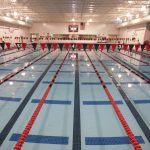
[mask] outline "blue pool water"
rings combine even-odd
[[[75,150],[74,144],[80,145],[82,150],[132,150],[133,147],[120,122],[109,99],[92,66],[87,56],[88,55],[92,61],[120,110],[143,150],[150,150],[150,145],[149,140],[146,136],[140,124],[126,102],[125,98],[118,88],[118,85],[127,97],[131,104],[143,120],[147,128],[150,129],[150,84],[146,82],[142,79],[113,59],[111,57],[126,63],[150,78],[150,66],[132,58],[133,57],[143,61],[143,58],[137,54],[131,57],[128,57],[129,53],[125,53],[127,56],[118,53],[114,54],[110,53],[107,54],[93,51],[87,51],[87,55],[83,50],[79,52],[74,52],[78,57],[78,61],[73,60],[69,57],[65,60],[59,73],[36,119],[22,148],[22,150]],[[46,90],[67,53],[67,51],[56,50],[48,54],[7,81],[0,85],[0,150],[12,150],[19,138],[32,115],[35,109],[38,105]],[[23,66],[25,62],[31,61],[42,54],[48,52],[46,49],[44,53],[40,50],[34,52],[29,50],[29,54],[5,64],[0,65],[0,78],[4,77],[14,69]],[[5,61],[5,56],[0,56],[1,62]],[[10,57],[17,57],[17,53],[13,54],[9,54],[6,56],[13,55]],[[150,62],[148,58],[144,60]],[[77,140],[74,135],[78,136]]]

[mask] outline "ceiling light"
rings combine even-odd
[[[91,64],[87,64],[88,68],[90,65]]]
[[[26,16],[26,20],[29,20],[29,16]]]
[[[146,11],[146,6],[143,5],[141,8],[141,11]]]
[[[89,8],[89,11],[93,11],[93,8]]]
[[[72,4],[72,8],[75,8],[76,6],[76,4]]]
[[[15,12],[13,13],[14,17],[17,17],[19,15],[17,14],[19,13]]]
[[[89,18],[89,22],[92,22],[94,20],[90,19]]]
[[[74,22],[75,20],[73,17],[72,21]]]
[[[7,17],[3,16],[3,19],[8,22],[13,22],[14,20],[14,19]]]
[[[128,12],[126,16],[128,17],[130,17],[133,16],[129,13]]]
[[[16,0],[10,0],[10,2],[15,3],[18,1]]]
[[[128,1],[129,4],[132,4],[134,2],[132,1]]]

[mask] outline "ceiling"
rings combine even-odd
[[[11,12],[16,11],[18,12],[18,16],[21,15],[24,17],[29,15],[29,22],[40,22],[44,23],[49,22],[72,22],[73,17],[76,20],[73,22],[88,22],[109,23],[120,22],[127,21],[126,17],[129,15],[132,15],[132,18],[139,17],[144,17],[144,16],[149,14],[150,2],[149,0],[134,0],[130,1],[126,0],[0,0],[0,10],[1,14],[5,15],[8,13],[13,13]],[[14,3],[10,3],[10,1],[17,1]],[[146,14],[145,11],[145,7],[146,9]],[[6,7],[10,5],[10,7]]]

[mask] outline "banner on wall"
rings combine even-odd
[[[7,49],[11,49],[10,48],[11,43],[7,42],[6,45]]]
[[[0,43],[1,46],[4,51],[5,43]]]
[[[133,44],[129,44],[129,48],[130,52],[132,52],[134,45]]]
[[[69,25],[68,28],[68,32],[78,32],[78,25]]]
[[[59,43],[59,47],[62,52],[63,49],[64,44],[63,43]]]
[[[51,47],[51,43],[47,43],[47,47],[50,52]]]
[[[99,44],[94,44],[94,47],[96,51],[99,49]]]

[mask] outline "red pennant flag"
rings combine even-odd
[[[128,49],[128,44],[123,44],[123,47],[125,51]]]
[[[90,50],[93,48],[93,44],[88,44],[89,51]]]
[[[11,43],[6,43],[7,49],[11,49],[10,48]]]
[[[117,44],[112,44],[111,47],[112,47],[112,51],[115,51]]]
[[[140,47],[140,44],[135,44],[135,49],[137,52]]]
[[[58,44],[57,43],[53,43],[52,45],[54,49],[57,49],[58,48]]]
[[[46,46],[46,43],[40,43],[42,50],[44,50]]]
[[[81,50],[82,44],[81,43],[77,43],[77,48],[79,52]]]
[[[99,47],[100,45],[100,49],[102,52],[105,46],[105,44],[100,44]]]
[[[27,43],[22,43],[22,48],[25,50],[27,46]]]
[[[65,49],[68,50],[69,50],[70,44],[71,43],[65,43],[64,46]]]
[[[150,51],[150,43],[147,43],[146,46],[146,50],[149,51]]]

